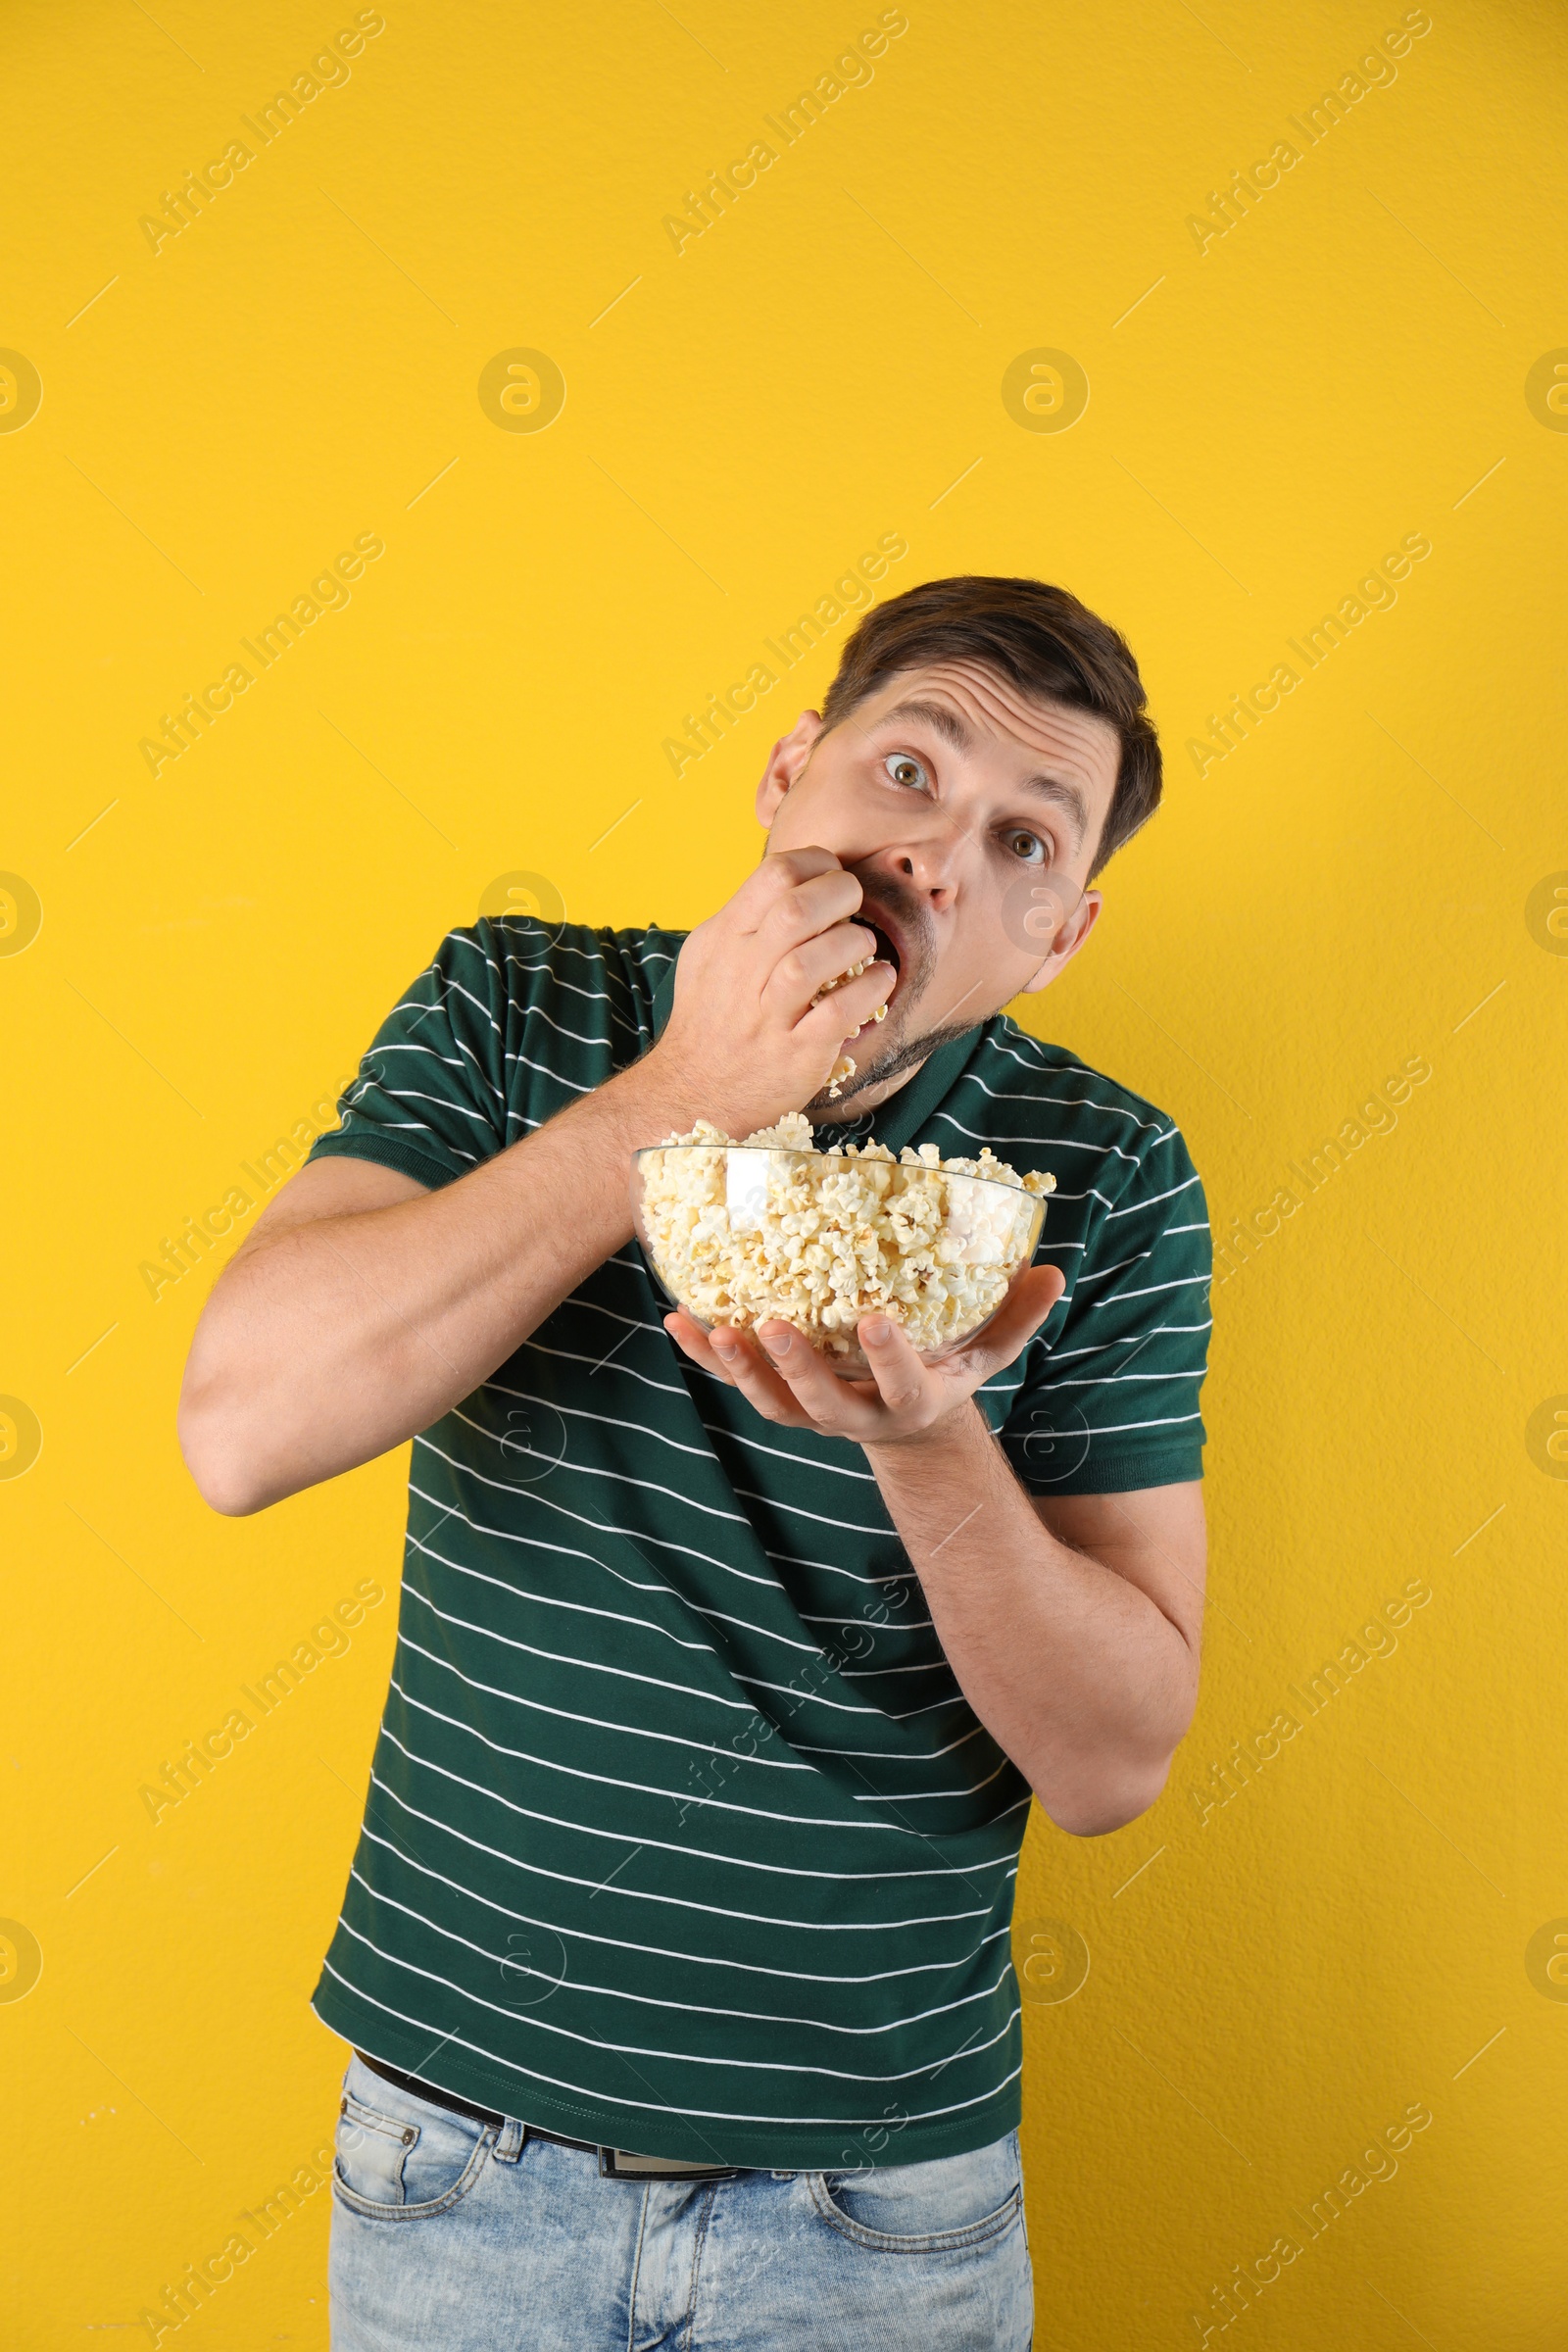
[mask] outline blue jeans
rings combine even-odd
[[[348,2066],[337,2132],[329,2272],[332,2352],[1029,2352],[1033,2303],[1016,2133],[970,2154],[851,2173],[744,2172],[729,2180],[652,2182],[601,2178],[595,2155],[528,2135],[520,2122],[485,2126],[407,2092],[354,2058]]]

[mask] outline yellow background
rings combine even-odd
[[[1214,1585],[1200,1713],[1158,1807],[1102,1841],[1031,1830],[1019,1921],[1063,1921],[1092,1960],[1075,1997],[1027,2007],[1026,2153],[1043,2352],[1199,2343],[1193,2318],[1414,2101],[1435,2121],[1213,2343],[1543,2352],[1563,2342],[1568,2012],[1530,1938],[1567,1911],[1561,1481],[1529,1417],[1568,1387],[1562,1319],[1562,943],[1526,902],[1568,858],[1559,748],[1566,438],[1524,383],[1568,334],[1561,299],[1563,18],[1538,0],[1433,2],[1431,31],[1235,226],[1200,252],[1186,220],[1354,66],[1399,8],[932,5],[719,221],[677,253],[662,221],[878,17],[853,0],[758,11],[715,0],[521,11],[387,0],[385,31],[193,223],[154,253],[137,221],[301,71],[353,9],[15,2],[4,32],[8,262],[0,338],[39,370],[42,408],[0,441],[9,666],[1,865],[38,893],[42,930],[1,962],[10,1243],[0,1387],[39,1417],[42,1454],[0,1490],[8,1653],[1,1911],[38,1940],[42,1978],[0,2009],[8,2080],[6,2284],[17,2352],[142,2338],[137,2316],[328,2137],[343,2053],[306,2010],[346,1875],[394,1631],[403,1455],[237,1524],[203,1507],[174,1448],[175,1386],[210,1266],[152,1296],[137,1269],[338,1085],[403,985],[503,872],[544,875],[576,920],[691,924],[738,883],[757,852],[750,794],[771,739],[822,692],[844,628],[677,782],[661,745],[885,531],[909,542],[884,588],[968,568],[1063,581],[1128,631],[1168,751],[1167,808],[1112,868],[1093,949],[1025,1017],[1173,1112],[1187,1132],[1222,1232],[1413,1055],[1433,1077],[1217,1294],[1208,1463]],[[218,2347],[325,2346],[325,2192],[310,2200],[179,2333]],[[137,1791],[368,1574],[390,1599],[184,1802],[152,1824]],[[364,531],[387,552],[198,743],[152,776],[137,744]],[[1200,777],[1184,747],[1410,532],[1434,552],[1255,732]],[[1433,1600],[1232,1802],[1200,1819],[1189,1789],[1413,1576]],[[500,431],[476,394],[487,362],[523,346],[558,363],[567,400],[547,431]],[[1002,404],[1004,371],[1039,346],[1074,356],[1092,398],[1068,431],[1024,431]]]

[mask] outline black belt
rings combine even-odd
[[[598,2155],[600,2175],[605,2178],[646,2180],[726,2180],[736,2178],[741,2169],[661,2159],[575,2139],[525,2123],[525,2135]],[[500,2128],[507,2119],[503,2114],[475,2104],[427,2082],[404,2073],[357,2048],[355,2054],[368,2069],[411,2094],[486,2126]]]

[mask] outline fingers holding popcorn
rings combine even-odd
[[[845,1042],[879,1017],[898,982],[897,968],[877,956],[880,942],[870,923],[855,920],[863,896],[860,881],[823,848],[806,848],[766,857],[729,903],[689,934],[677,960],[672,1009],[663,1034],[648,1058],[675,1095],[689,1099],[697,1090],[742,1132],[818,1096],[844,1054]]]
[[[763,1004],[774,1005],[787,1019],[796,1020],[827,994],[846,984],[849,971],[858,964],[861,976],[871,965],[876,944],[869,930],[847,919],[818,934],[799,942],[783,954],[764,984]]]

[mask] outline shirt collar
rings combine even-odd
[[[929,1055],[903,1087],[872,1114],[871,1140],[889,1147],[896,1153],[913,1141],[918,1131],[925,1126],[956,1082],[985,1034],[986,1024],[979,1024],[975,1029],[946,1043]]]

